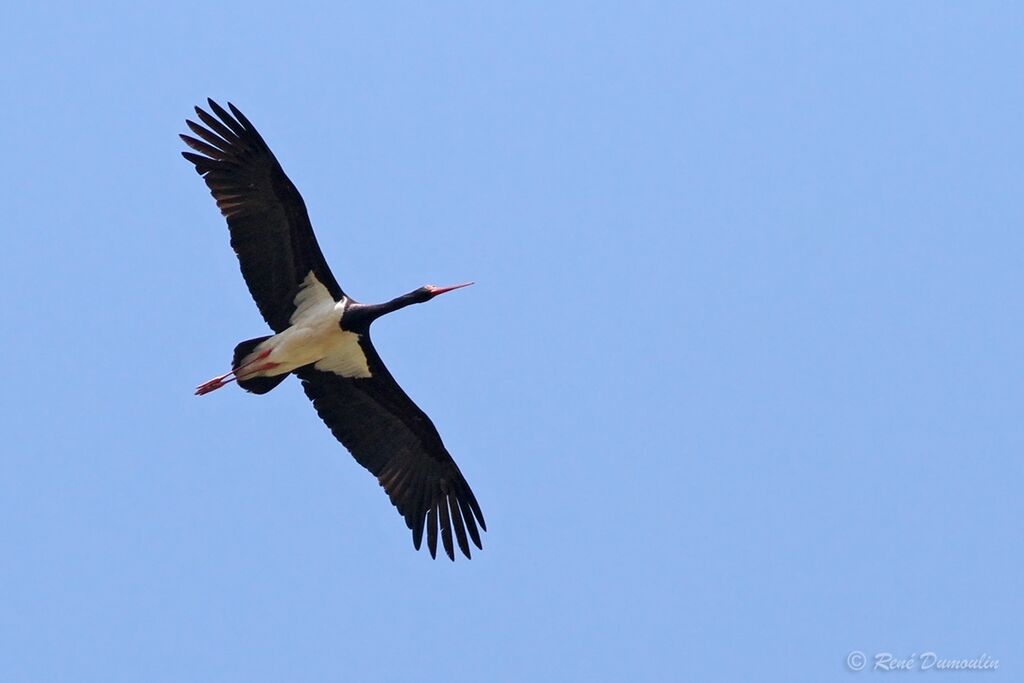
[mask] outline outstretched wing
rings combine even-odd
[[[484,518],[471,489],[443,444],[435,426],[394,380],[374,349],[368,335],[364,333],[359,342],[370,370],[370,377],[348,378],[329,371],[319,371],[311,364],[295,371],[320,416],[335,436],[367,470],[375,476],[412,531],[414,546],[420,549],[425,524],[429,553],[435,558],[439,529],[445,552],[454,561],[453,534],[463,555],[471,557],[467,535],[478,548],[482,548],[478,527],[486,531]]]
[[[302,198],[256,129],[239,110],[229,103],[230,114],[210,98],[207,102],[216,117],[198,107],[194,110],[204,126],[187,119],[186,124],[197,137],[180,135],[184,142],[199,153],[182,152],[204,179],[228,223],[232,246],[238,257],[243,277],[263,317],[275,332],[286,330],[295,307],[295,297],[304,279],[311,271],[337,301],[345,297],[326,263],[316,239]]]

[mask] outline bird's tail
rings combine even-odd
[[[270,391],[283,381],[291,373],[284,373],[276,376],[257,376],[247,379],[238,379],[239,386],[249,392],[257,394],[264,394]],[[268,335],[240,342],[235,348],[232,361],[232,370],[237,370],[245,358],[250,355],[259,344],[270,338]]]

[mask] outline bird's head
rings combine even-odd
[[[417,296],[418,302],[426,302],[441,294],[473,285],[475,282],[468,282],[466,283],[443,287],[427,284],[414,291]]]

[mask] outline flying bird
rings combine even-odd
[[[387,369],[371,342],[370,325],[381,316],[473,283],[442,287],[426,285],[382,304],[360,304],[342,290],[323,257],[302,198],[255,127],[235,106],[229,103],[230,113],[211,99],[207,101],[212,114],[195,106],[200,123],[185,120],[193,135],[179,136],[197,153],[181,152],[205,181],[226,221],[244,280],[262,316],[274,334],[243,341],[235,347],[230,371],[197,386],[196,395],[205,395],[233,381],[249,393],[266,394],[291,374],[298,376],[317,413],[354,458],[376,478],[412,532],[414,548],[420,549],[425,527],[428,550],[435,559],[439,534],[448,558],[455,560],[454,543],[470,559],[469,539],[481,549],[480,530],[487,530],[479,504],[428,416],[405,393]]]

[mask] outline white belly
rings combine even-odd
[[[335,302],[326,289],[310,272],[295,299],[296,309],[290,320],[290,327],[259,344],[247,358],[242,360],[240,365],[253,360],[254,372],[243,373],[243,377],[274,376],[284,374],[311,363],[319,370],[330,372],[346,377],[371,377],[366,357],[358,343],[360,335],[341,329],[339,325],[346,301]],[[269,350],[269,355],[259,357]]]

